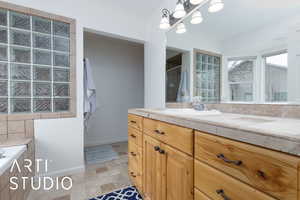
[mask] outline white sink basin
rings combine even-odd
[[[198,111],[194,109],[164,109],[166,110],[161,110],[160,113],[171,115],[182,115],[197,116],[214,115],[218,115],[223,114],[220,111],[216,110],[200,111]]]

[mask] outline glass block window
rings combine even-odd
[[[194,96],[201,97],[202,102],[206,103],[210,103],[219,102],[220,100],[220,79],[221,61],[221,57],[216,55],[209,55],[201,52],[197,52],[195,56],[196,56],[195,63],[195,73],[194,86],[195,92]]]
[[[254,100],[253,98],[254,70],[256,59],[235,59],[233,60],[228,60],[228,79],[230,94],[230,101],[241,102],[250,102]]]
[[[275,54],[274,54],[267,56],[264,57],[265,67],[265,101],[268,102],[286,102],[288,97],[288,92],[287,88],[288,80],[288,54],[287,52],[281,53],[283,52]]]
[[[3,9],[0,9],[0,113],[31,113],[58,112],[69,111],[70,107],[70,24],[40,17]]]

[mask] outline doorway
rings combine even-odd
[[[89,61],[92,72],[92,76],[96,90],[96,111],[91,116],[85,124],[85,132],[84,136],[85,146],[85,158],[87,164],[93,164],[106,162],[114,159],[118,159],[127,154],[127,113],[130,108],[144,108],[144,44],[138,42],[117,38],[118,37],[104,35],[97,33],[86,31],[84,34],[84,57]]]

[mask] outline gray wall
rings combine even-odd
[[[85,33],[84,38],[84,56],[89,59],[93,70],[94,78],[97,90],[97,103],[98,107],[96,112],[90,119],[87,133],[85,133],[85,145],[87,146],[91,145],[104,144],[127,140],[127,110],[130,108],[144,107],[144,48],[142,44],[139,44],[122,40],[110,38],[90,33]]]

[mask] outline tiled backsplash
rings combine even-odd
[[[296,105],[272,104],[236,104],[226,103],[222,103],[220,104],[206,104],[206,106],[209,110],[214,109],[219,110],[222,112],[228,113],[245,114],[251,115],[268,116],[272,117],[293,118],[300,118],[300,105]],[[192,108],[192,107],[191,103],[167,103],[167,107],[170,108]]]
[[[251,115],[268,116],[272,117],[293,118],[300,118],[300,105],[286,105],[280,104],[282,105],[270,104],[206,104],[207,108],[210,109],[214,109],[219,110],[222,112],[230,113],[245,114]]]
[[[1,120],[0,123],[0,143],[6,140],[10,140],[26,138],[33,138],[34,134],[34,122],[32,119],[24,120],[9,120],[5,119],[7,120]]]

